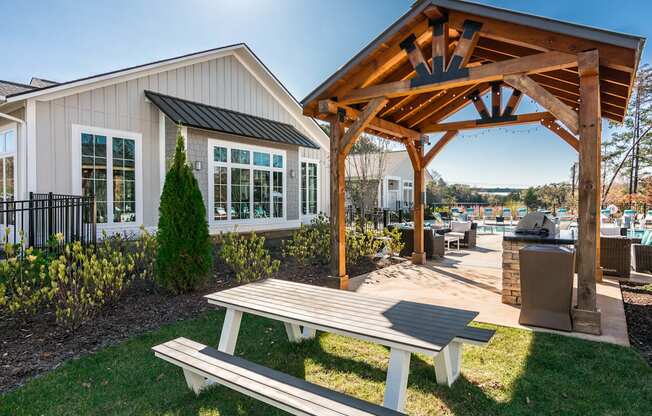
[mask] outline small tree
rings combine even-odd
[[[212,247],[209,235],[204,202],[196,179],[193,174],[192,169],[186,162],[186,154],[184,148],[184,138],[179,129],[174,158],[166,177],[160,203],[158,229],[158,250],[156,266],[158,280],[161,285],[176,293],[182,293],[192,291],[205,280],[211,268],[212,262]]]

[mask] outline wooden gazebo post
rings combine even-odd
[[[600,207],[600,165],[601,143],[601,124],[599,70],[599,55],[597,50],[578,53],[578,66],[580,78],[579,133],[579,162],[580,166],[579,181],[579,227],[578,250],[578,282],[577,305],[573,312],[574,329],[583,332],[601,334],[601,315],[596,305],[596,281],[601,279],[599,255],[600,226],[598,218]]]

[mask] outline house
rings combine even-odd
[[[377,190],[370,197],[375,201],[367,205],[379,208],[393,210],[412,207],[414,199],[414,172],[407,151],[390,150],[385,152],[349,155],[346,160],[346,179],[349,184],[364,182],[372,184]],[[351,192],[355,185],[348,187],[347,204],[351,205],[353,200]],[[425,177],[425,186],[433,179],[431,173],[426,168]],[[364,193],[369,195],[368,191]]]
[[[327,212],[329,203],[329,138],[313,119],[303,116],[300,105],[246,44],[236,44],[61,83],[35,78],[28,84],[0,81],[0,199],[27,199],[31,192],[96,196],[98,231],[136,230],[142,225],[153,228],[157,225],[159,200],[164,182],[167,165],[174,151],[178,125],[186,139],[186,150],[206,203],[211,233],[228,230],[257,231],[292,229],[321,212]]]

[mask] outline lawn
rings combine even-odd
[[[407,414],[412,415],[454,414],[459,415],[505,414],[510,415],[548,414],[579,415],[652,415],[652,370],[633,349],[548,334],[498,327],[498,333],[486,348],[465,347],[462,376],[451,389],[436,385],[431,358],[413,355],[407,401]],[[284,413],[217,385],[196,397],[186,388],[180,369],[153,357],[150,347],[178,336],[183,336],[215,346],[224,315],[224,311],[211,311],[196,319],[178,322],[91,355],[72,361],[16,390],[0,397],[0,415],[280,415]],[[294,346],[287,342],[282,324],[262,318],[245,316],[236,353],[251,360],[375,403],[381,404],[389,352],[383,347],[330,334],[321,334],[316,339]]]

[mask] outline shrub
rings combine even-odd
[[[376,238],[381,234],[373,229],[365,229],[356,228],[355,230],[346,233],[346,257],[347,263],[351,264],[357,262],[362,257],[367,257],[375,255],[379,252],[383,244],[383,240]]]
[[[35,313],[44,300],[47,289],[47,276],[45,272],[45,262],[42,254],[30,248],[23,248],[23,241],[13,244],[8,241],[9,232],[6,232],[3,244],[5,259],[0,262],[0,307],[11,314],[29,315]]]
[[[247,238],[234,233],[228,233],[223,235],[221,239],[220,257],[235,273],[237,282],[251,282],[262,278],[267,277],[279,269],[280,262],[277,260],[272,260],[268,251],[264,247],[265,238],[257,235],[253,233]]]
[[[50,283],[47,293],[48,299],[54,305],[57,322],[70,328],[74,329],[96,314],[99,309],[107,303],[113,302],[120,297],[128,285],[129,281],[127,277],[132,271],[122,252],[113,248],[111,240],[106,239],[96,249],[92,247],[83,247],[79,241],[66,245],[61,255],[50,262],[48,269]]]
[[[134,243],[133,249],[129,254],[130,261],[133,262],[134,276],[137,278],[144,280],[149,280],[155,278],[155,271],[157,247],[157,239],[156,235],[149,232],[143,227],[141,227],[140,234]]]
[[[302,224],[299,230],[294,233],[291,240],[283,242],[282,251],[284,257],[294,257],[300,264],[305,265],[308,261],[326,264],[330,261],[330,227],[328,219],[322,213],[318,217],[313,218],[310,225]]]
[[[176,293],[189,292],[198,287],[208,276],[212,263],[212,246],[209,236],[205,205],[197,181],[193,174],[192,169],[186,162],[186,156],[184,148],[184,139],[179,130],[177,138],[176,149],[172,165],[166,175],[164,187],[161,197],[159,212],[158,233],[158,248],[156,264],[157,279],[162,286]]]
[[[386,237],[385,245],[390,255],[394,256],[399,255],[405,244],[402,239],[402,235],[400,229],[396,227],[392,228],[385,228],[383,231],[383,236]]]

